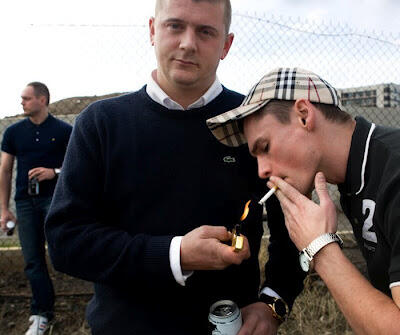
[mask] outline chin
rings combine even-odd
[[[288,183],[292,186],[299,192],[304,195],[307,195],[311,193],[313,189],[313,185],[310,187],[309,185],[299,184],[293,184],[289,182]]]
[[[193,82],[195,82],[195,78],[189,74],[187,75],[178,75],[174,76],[174,80],[179,83],[185,84],[189,84]]]

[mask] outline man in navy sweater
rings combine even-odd
[[[17,223],[19,236],[25,263],[25,271],[32,290],[30,325],[26,335],[42,335],[48,327],[48,323],[54,316],[54,289],[46,267],[45,250],[44,220],[51,203],[53,193],[64,157],[72,127],[68,124],[52,116],[48,111],[50,95],[46,85],[39,82],[33,82],[28,84],[21,94],[22,104],[26,118],[8,127],[5,131],[1,147],[0,184],[1,228],[7,232],[6,223],[11,220]],[[15,157],[18,161],[15,199],[17,219],[9,208],[13,168]]]
[[[256,177],[256,162],[249,155],[246,147],[228,148],[218,142],[208,130],[205,120],[221,112],[237,107],[244,97],[222,86],[215,75],[219,61],[225,58],[233,41],[233,34],[229,33],[231,9],[229,0],[158,0],[154,17],[149,20],[151,42],[154,46],[158,65],[146,86],[134,93],[94,103],[79,115],[76,121],[60,179],[46,224],[46,230],[51,258],[56,269],[95,283],[95,293],[87,309],[87,317],[93,334],[207,334],[209,308],[216,300],[227,299],[235,301],[241,309],[243,320],[242,334],[276,334],[278,326],[286,317],[285,308],[277,310],[275,303],[291,305],[302,288],[303,274],[297,262],[297,251],[287,235],[278,201],[267,204],[271,234],[270,259],[266,267],[267,279],[262,288],[262,300],[259,296],[259,275],[258,252],[263,231],[261,206],[251,204],[249,215],[243,224],[242,233],[246,236],[243,251],[235,252],[229,244],[231,236],[229,231],[239,220],[247,199],[258,200],[265,187]]]

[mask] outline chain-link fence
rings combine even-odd
[[[391,33],[360,32],[351,27],[332,23],[325,24],[284,17],[278,17],[256,14],[234,13],[232,30],[235,34],[234,43],[227,58],[221,62],[218,72],[219,79],[226,87],[244,93],[265,73],[276,67],[296,66],[311,70],[320,75],[341,91],[344,108],[353,115],[363,115],[370,120],[380,124],[400,127],[400,32]],[[49,107],[52,113],[72,124],[77,114],[91,102],[110,94],[119,94],[137,89],[146,83],[151,71],[156,67],[154,51],[150,45],[147,24],[126,26],[116,25],[35,25],[23,28],[27,44],[39,38],[51,41],[43,50],[36,66],[53,67],[59,78],[48,85],[53,96],[63,97]],[[0,233],[0,259],[6,259],[0,267],[0,279],[13,264],[10,249],[19,247],[17,233],[10,237]],[[0,135],[2,139],[5,128],[22,117],[0,119]],[[67,64],[54,63],[54,60],[66,59]],[[28,83],[33,78],[26,78]],[[11,200],[12,210],[14,205]]]

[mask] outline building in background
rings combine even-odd
[[[376,107],[380,108],[395,107],[400,107],[400,85],[392,83],[386,83],[384,84],[374,85],[359,87],[340,89],[338,90],[341,97],[343,107]]]

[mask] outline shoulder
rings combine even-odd
[[[242,94],[235,91],[229,89],[224,86],[223,85],[223,90],[221,94],[223,94],[226,99],[228,99],[234,103],[235,103],[238,105],[242,102],[245,96]]]
[[[380,126],[377,126],[373,134],[371,141],[371,150],[373,154],[372,159],[378,163],[386,162],[394,164],[398,166],[400,163],[400,129]]]
[[[81,112],[77,117],[75,121],[74,127],[82,127],[87,128],[91,127],[100,128],[109,128],[116,122],[121,122],[125,119],[122,115],[128,116],[134,113],[135,110],[141,109],[140,106],[142,106],[144,100],[141,96],[141,90],[131,93],[125,94],[115,97],[96,101],[92,103]]]
[[[140,104],[141,99],[140,94],[141,90],[134,92],[120,95],[120,96],[99,100],[92,103],[83,111],[79,115],[79,117],[87,118],[88,117],[101,117],[109,114],[115,112],[120,112],[126,110],[130,108],[134,105]]]
[[[6,128],[5,134],[12,134],[16,133],[20,131],[24,131],[24,130],[28,123],[28,121],[27,119],[23,119],[18,121],[17,122],[12,124]]]
[[[141,89],[141,90],[129,93],[122,94],[118,96],[110,98],[99,100],[89,105],[89,109],[99,110],[121,108],[128,107],[134,103],[139,103],[140,101],[143,89]]]
[[[55,124],[57,124],[59,126],[68,130],[68,129],[72,129],[72,127],[69,123],[65,121],[60,119],[60,118],[53,116]]]

